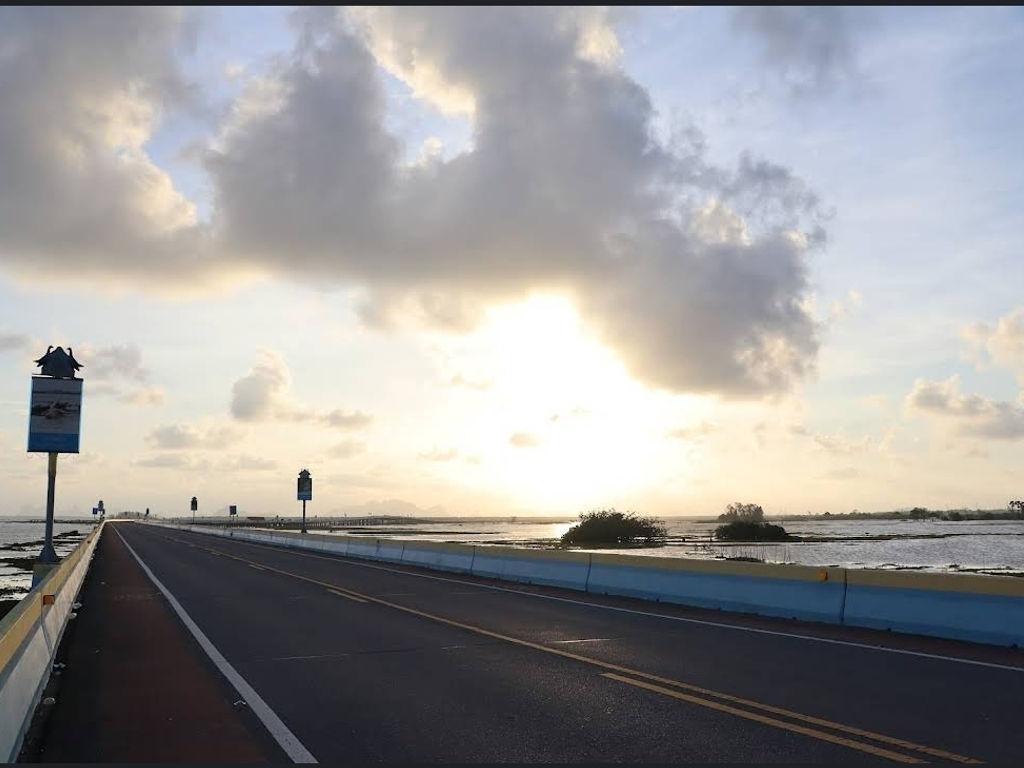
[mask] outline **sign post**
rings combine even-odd
[[[306,502],[312,499],[312,480],[310,472],[306,469],[302,469],[298,475],[297,486],[297,496],[298,500],[302,501],[302,524],[301,531],[303,534],[307,533],[306,522]]]
[[[51,345],[42,357],[34,361],[41,369],[40,375],[32,377],[28,442],[27,451],[48,453],[46,523],[43,547],[33,572],[33,583],[38,583],[58,560],[53,545],[53,527],[57,457],[59,453],[79,453],[79,443],[83,380],[75,378],[75,372],[82,367],[74,358],[71,348],[66,352],[60,347],[55,348]]]
[[[195,515],[197,511],[198,507],[197,497],[193,496],[190,503],[191,510],[193,514],[192,525],[195,526]]]

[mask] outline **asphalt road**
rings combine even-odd
[[[117,523],[103,534],[127,544],[291,735],[318,761],[587,762],[789,762],[850,763],[1014,761],[1024,755],[1024,731],[1019,725],[1024,692],[1024,656],[1018,651],[703,611],[547,589],[510,587],[488,580],[277,549],[138,524]],[[220,677],[226,698],[239,698]]]

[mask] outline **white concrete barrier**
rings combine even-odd
[[[101,523],[0,621],[0,755],[7,763],[16,761],[27,729],[50,675],[55,655],[93,554],[102,529],[107,523]]]

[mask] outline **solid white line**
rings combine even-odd
[[[154,584],[159,589],[183,623],[216,666],[238,692],[255,714],[294,763],[318,763],[316,759],[258,694],[224,657],[187,613],[175,597],[160,581],[129,544],[118,530],[117,535]]]
[[[856,648],[880,652],[924,658],[1020,673],[1024,673],[1024,667],[1014,666],[931,653],[873,645],[866,643],[785,632],[692,618],[669,615],[525,591],[512,588],[480,584],[463,580],[418,573],[371,564],[343,556],[325,556],[278,547],[274,545],[233,539],[227,539],[237,544],[269,548],[299,556],[325,560],[413,577],[471,586],[475,588],[502,592],[582,606],[691,624],[732,630]]]

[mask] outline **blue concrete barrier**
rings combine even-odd
[[[615,595],[708,608],[936,636],[991,644],[1024,646],[1024,579],[960,574],[938,574],[672,558],[436,543],[342,536],[249,530],[234,533],[236,538],[382,561],[464,573],[514,582],[555,586],[598,594]],[[195,528],[211,535],[230,535],[222,530]]]
[[[587,591],[592,593],[626,596],[685,605],[799,619],[839,623],[845,586],[843,569],[754,563],[709,561],[608,554],[593,554]]]
[[[843,624],[1001,645],[1024,647],[1024,584],[1021,579],[993,576],[864,570],[849,570],[847,574],[848,588]]]
[[[460,573],[469,573],[472,569],[474,558],[475,547],[463,545],[429,542],[407,541],[403,553],[402,563],[406,564],[446,571]]]
[[[524,583],[557,586],[583,591],[586,587],[591,557],[590,553],[523,549],[508,547],[477,546],[471,573],[475,575]]]

